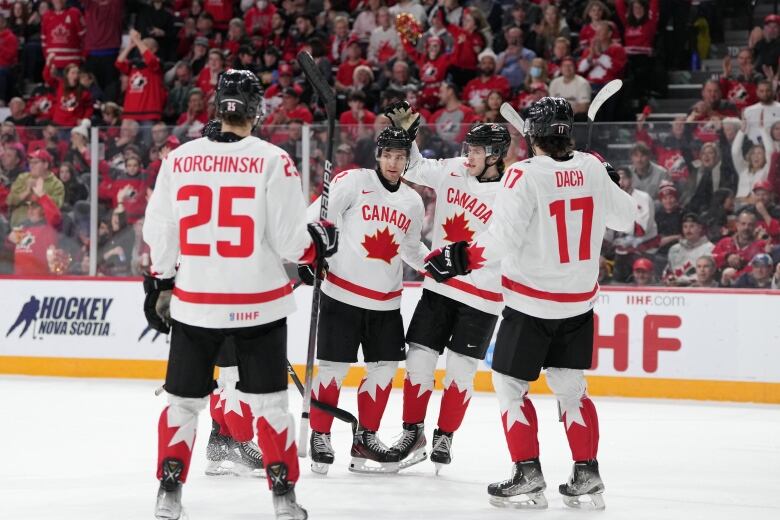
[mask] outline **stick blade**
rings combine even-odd
[[[525,135],[524,126],[524,122],[522,118],[516,110],[508,103],[504,102],[500,107],[500,113],[521,135]]]
[[[297,60],[306,77],[324,104],[329,118],[336,118],[336,99],[334,91],[324,78],[311,54],[305,51],[300,51],[297,56]]]
[[[601,107],[605,102],[622,88],[623,82],[619,79],[615,79],[606,84],[596,95],[591,103],[587,113],[588,119],[592,121]]]

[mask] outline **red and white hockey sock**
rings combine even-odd
[[[512,462],[524,461],[539,457],[538,430],[538,422],[535,409],[531,401],[526,397],[528,389],[528,382],[493,372],[493,383],[498,396],[503,427]]]
[[[598,418],[594,404],[587,396],[583,396],[579,401],[571,401],[567,403],[560,401],[563,421],[566,429],[566,433],[574,461],[592,460],[597,458],[599,434]]]
[[[228,427],[230,436],[235,440],[239,442],[247,442],[254,439],[254,434],[253,415],[249,403],[241,399],[238,391],[234,384],[225,388],[223,392],[224,399],[222,402],[224,413],[225,422]]]
[[[298,480],[300,472],[298,462],[294,420],[292,415],[288,410],[288,399],[286,390],[267,394],[248,394],[237,390],[240,400],[250,404],[252,414],[256,417],[257,437],[258,446],[262,452],[264,466],[267,468],[279,463],[285,464],[287,468],[287,482],[294,483]],[[273,488],[270,476],[267,476],[269,489]]]
[[[456,431],[461,425],[473,392],[473,381],[477,368],[478,360],[452,351],[448,349],[446,375],[444,381],[444,391],[442,397],[438,422],[439,429],[451,433]]]
[[[546,375],[548,384],[557,397],[568,440],[574,461],[582,461],[596,459],[598,450],[599,434],[598,418],[595,407],[586,394],[587,386],[582,370],[555,368],[548,368]]]
[[[358,401],[359,423],[368,430],[378,431],[383,414],[387,404],[392,386],[392,380],[398,366],[398,361],[381,361],[377,362],[366,363],[367,374],[360,384],[358,391]]]
[[[346,376],[350,366],[349,363],[334,362],[320,360],[317,375],[314,379],[312,386],[312,398],[324,403],[334,406],[338,406],[341,386],[343,381]],[[313,430],[322,433],[329,433],[334,419],[332,415],[324,412],[313,406],[310,408],[310,425]]]
[[[230,431],[225,421],[224,414],[224,410],[222,398],[222,390],[218,388],[209,396],[209,407],[212,420],[219,425],[219,435],[230,435]]]
[[[434,386],[434,373],[439,354],[434,350],[414,343],[410,343],[406,361],[406,376],[404,381],[403,398],[403,423],[416,424],[424,421],[428,405]]]
[[[158,424],[158,457],[156,474],[158,479],[162,479],[162,464],[165,459],[172,458],[180,460],[183,467],[180,479],[181,482],[186,482],[196,435],[199,412],[206,407],[206,398],[184,398],[169,394],[168,400],[169,404],[161,413]]]

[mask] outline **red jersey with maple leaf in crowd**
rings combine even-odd
[[[157,121],[161,119],[167,96],[159,59],[154,53],[147,49],[142,55],[145,67],[141,68],[132,65],[126,60],[117,60],[115,65],[120,72],[129,76],[127,90],[125,95],[123,117],[140,121]]]
[[[430,250],[420,241],[425,208],[420,195],[402,182],[396,192],[389,192],[379,180],[377,172],[367,169],[351,169],[334,176],[330,187],[328,217],[339,227],[339,251],[328,259],[329,270],[321,289],[325,294],[343,303],[370,310],[388,311],[400,308],[403,277],[402,260],[417,270],[423,270],[424,260]],[[320,198],[309,207],[308,216],[310,221],[318,220],[320,213]]]
[[[409,181],[432,188],[436,193],[435,221],[433,227],[432,249],[438,248],[454,242],[463,241],[471,242],[477,235],[487,230],[493,214],[492,206],[502,182],[480,182],[474,177],[468,175],[464,157],[437,160],[423,158],[416,144],[412,144],[410,167],[404,177]],[[439,284],[426,275],[424,288],[487,313],[498,315],[503,307],[503,299],[500,281],[500,264],[497,263],[451,279]]]
[[[82,37],[85,31],[81,13],[77,8],[71,7],[61,11],[49,10],[41,16],[41,33],[44,58],[49,54],[54,54],[54,65],[58,68],[63,68],[69,64],[74,63],[79,64],[82,60]]]
[[[14,261],[14,273],[18,275],[31,276],[49,274],[49,268],[46,254],[49,247],[57,244],[59,238],[57,230],[61,222],[61,214],[59,209],[49,196],[45,195],[36,199],[44,213],[44,220],[34,224],[28,222],[12,232],[16,234]]]
[[[504,100],[510,99],[511,89],[508,81],[505,77],[498,74],[495,74],[486,78],[479,76],[469,81],[464,88],[461,97],[466,102],[475,109],[479,108],[483,102],[486,102],[489,94],[494,90],[500,92]]]
[[[52,121],[55,125],[65,127],[72,127],[77,126],[82,119],[90,119],[94,110],[91,96],[88,90],[82,88],[66,89],[64,80],[60,78],[53,76],[49,67],[44,67],[43,72],[43,77],[47,84],[56,89],[55,99],[52,108]]]

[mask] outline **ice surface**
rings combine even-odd
[[[311,519],[419,519],[434,520],[536,518],[570,520],[587,516],[601,520],[628,519],[780,520],[780,406],[605,398],[595,398],[602,428],[599,462],[606,489],[606,512],[566,511],[556,487],[567,478],[572,465],[562,425],[558,421],[555,401],[549,396],[534,397],[540,425],[541,462],[548,485],[549,510],[541,512],[496,509],[488,504],[486,484],[509,476],[510,463],[499,420],[497,401],[493,394],[475,394],[461,430],[454,435],[454,462],[436,478],[429,460],[394,476],[367,476],[348,473],[350,436],[348,426],[335,421],[333,433],[336,462],[327,478],[313,476],[306,461],[302,461],[302,480],[298,487],[299,501],[309,510]],[[165,400],[152,394],[160,382],[87,379],[67,379],[0,376],[0,445],[2,449],[0,480],[0,519],[104,520],[151,519],[157,484],[154,478],[157,421]],[[184,503],[191,520],[245,520],[273,518],[270,494],[259,480],[207,477],[203,475],[210,417],[202,413],[190,479],[184,490]],[[400,431],[401,390],[394,389],[379,437],[389,444]],[[428,421],[428,436],[432,434],[438,411],[439,391],[432,398]],[[352,411],[356,409],[354,389],[343,389],[341,404]],[[298,414],[300,400],[291,385],[291,408]]]

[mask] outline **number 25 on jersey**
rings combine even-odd
[[[241,186],[239,187],[221,187],[217,193],[218,201],[217,225],[221,228],[239,228],[239,240],[237,244],[224,240],[216,240],[216,252],[219,256],[231,258],[245,258],[251,256],[254,250],[254,238],[255,224],[253,218],[247,215],[237,215],[233,213],[233,200],[238,199],[255,199],[255,186]],[[212,256],[212,245],[207,243],[193,243],[188,240],[188,233],[190,229],[199,227],[208,223],[212,220],[214,192],[210,186],[202,185],[187,185],[180,188],[177,194],[177,201],[196,199],[196,213],[181,218],[179,227],[180,251],[182,255],[191,256]]]

